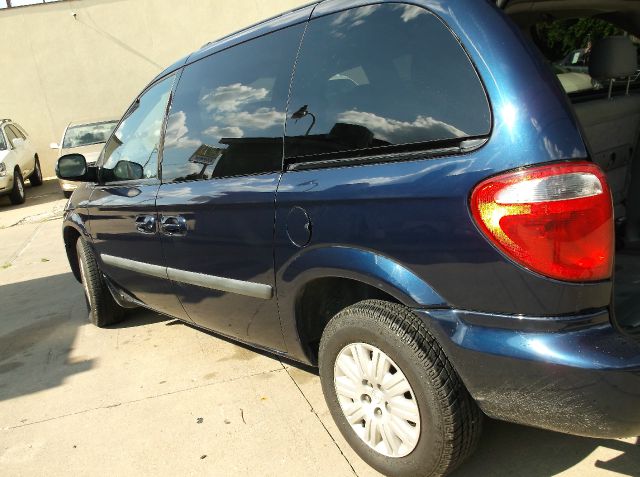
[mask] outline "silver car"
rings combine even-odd
[[[110,136],[118,121],[116,120],[95,120],[91,121],[77,121],[69,123],[65,130],[60,144],[52,143],[49,147],[59,150],[59,157],[66,154],[75,153],[81,154],[86,158],[88,165],[92,165],[97,159],[105,143]],[[60,180],[60,185],[65,197],[70,197],[73,192],[78,186],[77,182],[64,180]]]

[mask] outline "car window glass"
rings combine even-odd
[[[25,131],[21,126],[16,123],[13,123],[12,125],[14,129],[15,129],[19,136],[25,139],[26,139],[27,135]]]
[[[567,19],[544,20],[531,26],[530,35],[537,47],[553,70],[567,94],[587,98],[608,89],[608,82],[590,76],[589,66],[592,48],[602,39],[612,36],[627,36],[634,43],[640,60],[640,39],[606,20],[594,18],[571,18]],[[637,91],[640,87],[640,68],[636,73],[630,76],[630,89]],[[615,81],[613,85],[614,90],[626,90],[627,84],[627,77],[619,81]]]
[[[292,95],[289,102],[285,153],[286,157],[325,154],[479,136],[488,134],[491,126],[490,110],[484,89],[472,64],[458,41],[436,16],[417,6],[398,4],[384,4],[360,7],[321,17],[310,22],[302,44],[292,86]]]
[[[6,150],[7,148],[7,144],[4,135],[0,129],[0,150]]]
[[[20,132],[20,130],[13,125],[10,125],[6,127],[9,129],[10,129],[13,134],[16,138],[22,139],[26,139],[24,135]]]
[[[162,182],[211,179],[281,170],[286,102],[293,64],[304,25],[298,25],[266,35],[212,55],[185,67],[174,96],[168,120],[162,158]]]
[[[72,148],[89,145],[98,144],[106,142],[117,124],[117,121],[110,121],[108,122],[104,122],[71,126],[67,128],[63,141],[62,148]]]
[[[102,181],[107,182],[153,178],[157,177],[157,170],[158,150],[162,127],[173,82],[175,76],[170,76],[150,88],[131,106],[124,119],[120,124],[105,146],[100,173]]]
[[[5,129],[5,133],[7,137],[8,142],[11,144],[13,143],[13,140],[17,138],[17,136],[10,126],[6,126]]]

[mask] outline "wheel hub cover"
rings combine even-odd
[[[411,453],[417,445],[420,434],[420,411],[412,388],[403,372],[389,356],[375,346],[364,343],[352,343],[343,348],[338,355],[334,367],[334,384],[339,403],[346,419],[357,436],[374,450],[388,457],[403,457]]]

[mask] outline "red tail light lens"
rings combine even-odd
[[[530,269],[543,275],[565,281],[596,281],[610,278],[612,274],[614,247],[613,209],[610,191],[603,173],[598,166],[588,162],[575,162],[538,167],[505,174],[485,180],[474,189],[471,198],[471,208],[473,216],[479,227],[492,242],[512,259]]]

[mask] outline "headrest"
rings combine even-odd
[[[612,36],[603,39],[594,45],[590,56],[589,67],[589,72],[592,77],[596,79],[607,79],[625,78],[634,74],[638,69],[638,60],[636,48],[629,37],[621,36]]]

